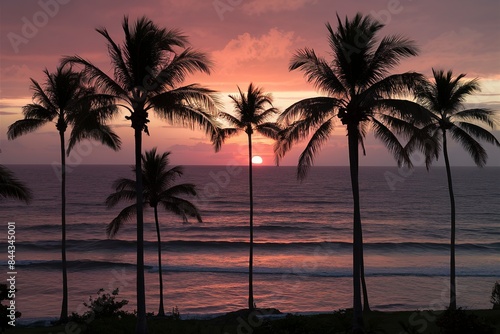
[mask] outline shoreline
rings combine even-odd
[[[240,333],[269,334],[279,332],[308,333],[324,334],[331,333],[332,329],[346,332],[350,329],[352,318],[352,309],[321,313],[305,312],[275,314],[269,315],[271,309],[256,310],[250,313],[248,309],[243,309],[238,311],[226,313],[225,315],[209,319],[190,319],[186,317],[179,319],[168,318],[148,317],[148,325],[150,334],[163,333],[220,333],[235,334]],[[445,310],[424,310],[383,312],[379,311],[364,312],[365,324],[365,330],[372,331],[376,330],[386,333],[414,333],[429,334],[438,332],[442,328],[456,328],[457,325],[464,326],[462,320],[466,320],[466,326],[472,326],[476,333],[498,333],[500,329],[500,310],[486,309],[460,309],[454,312],[444,314]],[[35,323],[30,326],[21,325],[8,329],[8,333],[23,334],[44,334],[65,332],[68,328],[72,328],[72,333],[76,329],[80,333],[132,333],[135,326],[136,316],[125,316],[121,318],[113,318],[97,319],[84,323],[69,322],[65,325],[49,326],[45,323]],[[477,327],[486,330],[477,332]]]

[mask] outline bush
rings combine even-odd
[[[0,316],[1,317],[0,322],[0,332],[2,332],[9,327],[10,327],[9,322],[20,317],[21,317],[21,313],[17,311],[11,316],[11,312],[8,308],[10,305],[9,291],[7,285],[8,284],[0,284]],[[1,302],[5,300],[7,305],[1,304]],[[17,291],[14,292],[17,293]]]
[[[484,320],[473,314],[467,314],[463,309],[459,308],[456,310],[452,310],[448,309],[437,319],[436,324],[440,329],[441,334],[493,334],[495,329],[487,324]]]
[[[491,298],[490,300],[493,305],[493,309],[496,310],[500,310],[500,283],[498,282],[497,281],[494,285],[491,296]]]
[[[89,309],[82,315],[75,313],[72,314],[71,319],[76,322],[87,322],[88,319],[119,318],[123,316],[132,315],[125,311],[121,310],[123,306],[128,305],[128,300],[124,300],[118,301],[116,299],[120,290],[118,288],[109,293],[104,293],[104,289],[98,290],[96,298],[89,297],[89,302],[82,303]]]

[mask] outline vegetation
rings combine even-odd
[[[21,317],[21,312],[13,310],[10,303],[11,300],[16,300],[14,299],[16,291],[12,292],[7,285],[2,283],[0,286],[0,333],[12,326],[9,323]],[[6,305],[3,304],[4,300]]]
[[[218,108],[218,102],[212,90],[196,84],[180,86],[188,74],[199,72],[210,73],[211,63],[204,54],[187,47],[189,39],[177,30],[169,30],[158,26],[146,17],[139,18],[132,27],[127,16],[122,23],[125,39],[122,46],[116,43],[104,27],[96,31],[106,39],[109,57],[113,68],[114,77],[111,77],[91,62],[79,56],[68,57],[63,61],[83,66],[83,73],[87,79],[91,81],[96,89],[115,97],[131,115],[125,117],[130,121],[134,131],[135,151],[137,222],[137,300],[138,314],[137,333],[146,333],[146,314],[144,270],[143,207],[143,186],[141,176],[142,132],[148,133],[149,111],[153,111],[161,118],[172,124],[191,128],[198,127],[207,132],[218,151],[223,140],[218,123],[213,116]]]
[[[128,315],[128,313],[122,310],[123,306],[127,305],[129,301],[125,300],[117,301],[116,299],[119,293],[119,289],[118,288],[114,290],[110,293],[104,293],[105,290],[101,288],[97,292],[97,297],[95,298],[89,297],[89,302],[83,302],[84,306],[88,308],[88,311],[81,315],[73,313],[70,319],[76,322],[86,322],[93,321],[94,319],[117,318]]]
[[[493,309],[496,310],[500,310],[500,284],[499,282],[495,282],[492,292],[490,300],[493,305]]]
[[[495,330],[493,327],[486,323],[486,321],[480,318],[476,314],[470,313],[466,313],[462,308],[454,309],[449,308],[440,315],[435,324],[440,328],[440,334],[467,334],[471,333],[478,334],[494,334]]]
[[[110,96],[96,94],[93,89],[82,85],[83,79],[82,74],[74,71],[68,66],[60,65],[53,74],[45,70],[46,81],[43,87],[35,80],[31,78],[34,102],[23,107],[24,119],[17,121],[9,126],[7,135],[9,139],[14,139],[20,136],[36,130],[48,123],[56,121],[56,128],[59,134],[60,140],[61,170],[61,211],[62,243],[61,248],[62,256],[63,294],[60,321],[66,322],[68,318],[68,291],[66,253],[66,165],[65,158],[77,142],[83,139],[94,139],[115,150],[119,150],[121,141],[105,122],[111,118],[117,110]],[[70,138],[67,149],[65,142],[65,133],[68,126],[72,127]]]
[[[0,197],[6,198],[10,198],[18,200],[23,201],[28,205],[32,199],[32,194],[31,190],[20,181],[16,179],[14,175],[6,166],[0,165]]]
[[[245,95],[238,86],[239,96],[230,96],[234,106],[234,115],[229,113],[221,112],[220,116],[228,121],[234,128],[225,129],[227,136],[243,130],[247,135],[248,139],[248,150],[249,192],[249,203],[250,207],[249,218],[250,243],[249,264],[249,288],[248,307],[251,311],[256,307],[253,295],[253,208],[253,196],[252,139],[252,135],[255,131],[265,136],[277,140],[280,129],[275,123],[268,122],[269,119],[279,111],[272,106],[272,96],[263,92],[260,88],[256,87],[255,88],[251,82]]]
[[[337,119],[347,128],[351,180],[353,199],[353,258],[354,332],[362,331],[362,319],[361,288],[364,269],[358,174],[359,158],[359,145],[365,152],[364,139],[371,126],[376,138],[381,140],[399,163],[411,166],[411,160],[403,146],[399,141],[397,135],[410,136],[416,131],[412,121],[418,119],[420,107],[414,102],[398,98],[401,94],[409,93],[417,88],[423,79],[421,74],[411,72],[389,75],[390,71],[404,58],[417,55],[417,48],[413,42],[400,36],[386,36],[379,43],[376,36],[384,26],[368,16],[357,15],[351,19],[346,18],[344,22],[337,16],[338,26],[335,31],[328,23],[329,43],[333,60],[327,60],[316,55],[314,50],[306,48],[297,51],[290,62],[289,70],[302,70],[307,81],[327,96],[308,98],[297,102],[289,107],[280,115],[279,120],[285,127],[276,146],[276,155],[279,160],[299,141],[309,140],[298,161],[298,179],[304,179],[319,150],[327,141],[333,130]],[[367,294],[365,289],[365,301],[367,304]]]
[[[432,163],[431,157],[438,158],[442,147],[446,169],[451,209],[450,272],[450,310],[456,310],[455,242],[456,236],[455,202],[448,151],[447,134],[461,145],[471,156],[476,165],[480,167],[485,166],[487,159],[487,153],[478,141],[483,141],[500,147],[500,142],[484,127],[493,129],[497,123],[492,110],[480,108],[464,109],[463,104],[466,98],[474,93],[479,92],[479,84],[477,79],[463,82],[465,74],[461,74],[454,78],[451,70],[447,72],[433,69],[434,81],[424,83],[416,93],[417,99],[424,108],[421,112],[425,117],[420,118],[423,135],[419,134],[413,135],[406,147],[411,150],[417,147],[424,147],[427,158],[427,166]],[[423,137],[429,144],[421,143]]]
[[[240,316],[229,318],[216,318],[209,320],[176,320],[168,318],[149,317],[148,322],[149,334],[219,334],[223,333],[228,334],[246,333],[263,334],[313,334],[350,333],[352,326],[352,310],[340,310],[329,314],[320,314],[307,316],[290,314],[277,319],[269,319],[265,320]],[[447,316],[445,311],[426,311],[378,312],[374,311],[365,315],[365,329],[367,333],[393,333],[404,334],[408,333],[433,334],[446,333],[443,320]],[[134,333],[135,316],[124,316],[119,318],[96,319],[89,323],[87,327],[75,325],[72,328],[81,330],[80,334],[91,333],[128,334]],[[461,317],[473,319],[471,323],[479,323],[486,328],[492,328],[496,331],[500,331],[500,311],[489,310],[467,311],[461,310]],[[65,327],[58,326],[45,328],[23,328],[17,327],[8,332],[15,334],[46,334],[63,332]],[[463,333],[477,333],[472,331]]]
[[[158,207],[160,205],[165,210],[181,217],[185,223],[188,221],[189,216],[194,217],[200,222],[202,221],[200,214],[196,206],[187,200],[178,196],[196,196],[196,189],[195,185],[186,183],[180,184],[175,184],[176,179],[184,174],[181,166],[169,167],[169,158],[170,152],[165,152],[160,156],[156,151],[156,147],[142,155],[142,166],[141,170],[143,183],[143,207],[149,206],[153,208],[154,213],[158,247],[159,278],[160,294],[160,301],[158,315],[165,316],[163,300],[163,285],[161,251],[161,238],[159,221],[158,216]],[[133,179],[121,178],[115,181],[113,185],[116,192],[108,196],[106,200],[106,205],[110,208],[115,206],[120,202],[126,200],[135,200],[137,196],[136,189],[136,183]],[[114,237],[118,232],[123,224],[130,219],[137,211],[137,205],[133,204],[123,209],[118,215],[107,227],[107,233],[109,237]]]

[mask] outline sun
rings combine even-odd
[[[253,156],[252,160],[252,164],[262,164],[263,162],[263,161],[262,157],[258,156]]]

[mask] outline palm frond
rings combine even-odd
[[[112,130],[110,126],[102,124],[95,122],[93,126],[89,128],[90,123],[84,124],[77,124],[73,126],[68,144],[68,147],[66,151],[68,155],[77,143],[85,139],[91,139],[95,140],[108,147],[115,151],[119,151],[121,148],[121,140],[119,136]]]
[[[285,126],[297,120],[305,118],[309,118],[321,120],[327,117],[333,117],[337,108],[342,107],[345,101],[330,97],[315,97],[313,98],[307,98],[299,101],[293,104],[282,112],[277,121],[280,125]]]
[[[14,176],[14,174],[6,167],[0,164],[0,196],[4,198],[10,198],[19,200],[29,204],[33,197],[32,191]]]
[[[290,149],[291,151],[292,146],[300,141],[308,139],[310,135],[314,133],[320,126],[327,122],[333,122],[333,117],[325,117],[321,119],[311,118],[304,118],[300,119],[285,127],[278,134],[278,139],[275,144],[274,148],[275,158],[276,164],[279,165],[279,162]]]
[[[136,203],[125,208],[107,225],[106,229],[106,233],[108,237],[109,238],[113,238],[119,231],[123,225],[125,223],[135,216],[137,211],[137,208]]]
[[[198,222],[202,223],[202,219],[199,211],[197,207],[190,202],[182,198],[175,197],[171,197],[167,200],[160,201],[161,206],[167,211],[175,214],[182,217],[184,223],[188,223],[188,218],[191,217],[196,218]]]
[[[312,83],[315,88],[332,96],[337,95],[346,96],[348,92],[333,70],[329,66],[325,59],[317,56],[314,50],[305,48],[297,51],[292,57],[289,67],[290,71],[298,69],[304,72],[304,76],[309,83]]]
[[[277,123],[267,122],[268,123],[263,123],[256,126],[256,128],[257,132],[258,132],[264,136],[272,139],[277,140],[279,139],[279,134],[281,130],[281,129]]]
[[[460,120],[465,121],[474,121],[482,123],[493,129],[494,129],[500,124],[500,120],[494,111],[489,109],[478,108],[469,109],[463,110],[457,112],[452,115],[452,119]]]
[[[403,119],[416,125],[426,125],[437,121],[438,119],[435,114],[430,111],[418,103],[412,101],[400,99],[396,99],[379,99],[374,101],[373,105],[381,112],[388,113],[389,115],[393,115],[399,118]]]
[[[424,154],[426,167],[428,170],[431,164],[433,160],[439,158],[439,154],[441,150],[441,143],[442,139],[441,132],[438,125],[432,123],[427,125],[420,129],[415,130],[405,146],[405,150],[409,156],[417,150],[418,150]]]
[[[158,197],[162,200],[165,200],[171,197],[182,195],[195,196],[197,195],[196,187],[194,184],[190,183],[185,183],[181,184],[177,184],[170,187],[160,192]]]
[[[476,165],[483,168],[486,164],[488,156],[486,151],[481,145],[481,144],[465,131],[458,126],[454,125],[449,130],[453,138],[462,145],[462,146],[471,156]]]
[[[14,139],[22,135],[32,132],[46,124],[48,121],[44,119],[23,119],[15,122],[8,127],[7,135],[10,140]]]
[[[132,201],[136,199],[136,191],[134,190],[121,190],[109,195],[106,199],[105,203],[108,208],[111,208],[115,206],[122,201]]]
[[[388,71],[400,63],[401,59],[406,57],[417,56],[418,54],[418,48],[415,43],[415,42],[398,35],[383,37],[377,49],[371,57],[367,71],[366,70],[367,75],[365,79],[368,87],[382,79],[390,72]]]
[[[390,75],[368,86],[360,96],[363,100],[370,99],[389,99],[404,95],[412,94],[422,88],[422,83],[425,82],[425,78],[422,74],[414,72],[406,72],[404,73]]]
[[[120,98],[126,101],[129,101],[127,91],[110,77],[91,62],[79,56],[67,56],[62,59],[62,63],[64,64],[68,63],[73,64],[77,64],[83,66],[82,73],[84,77],[96,87],[99,91],[103,93],[107,93]]]
[[[219,115],[219,117],[229,122],[230,124],[230,125],[234,126],[239,129],[244,129],[245,125],[240,119],[236,117],[229,113],[224,112],[220,112]]]
[[[115,43],[105,28],[99,28],[95,30],[107,40],[108,46],[108,53],[114,66],[114,75],[117,82],[122,82],[124,87],[128,87],[130,90],[133,85],[133,79],[130,74],[126,65],[121,48]]]
[[[333,124],[331,119],[324,123],[315,131],[304,150],[299,158],[297,173],[297,178],[302,181],[307,175],[308,170],[313,164],[315,156],[321,147],[328,141],[330,134],[333,129]]]
[[[152,77],[153,82],[152,85],[158,87],[158,91],[161,91],[165,86],[174,88],[178,84],[183,82],[188,74],[193,74],[197,72],[203,72],[210,75],[210,70],[213,65],[212,63],[204,53],[191,49],[193,48],[188,48],[176,56],[163,68],[159,72],[156,76]]]
[[[395,159],[398,163],[399,167],[406,165],[410,168],[412,167],[412,163],[410,158],[407,152],[401,144],[395,134],[385,125],[380,121],[375,118],[372,118],[372,124],[375,137],[381,140],[389,151],[392,153]]]
[[[493,145],[500,146],[500,142],[498,141],[494,135],[484,128],[474,124],[465,122],[455,122],[454,124],[466,132],[470,135],[480,140],[484,141]]]

